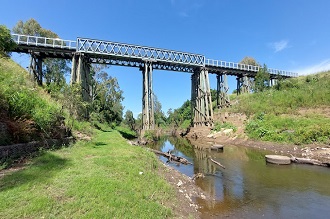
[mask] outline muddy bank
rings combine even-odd
[[[256,148],[260,149],[274,152],[274,154],[290,156],[291,155],[298,157],[309,158],[318,160],[325,163],[330,163],[330,146],[323,144],[315,144],[301,145],[287,144],[271,142],[267,142],[257,141],[249,139],[244,133],[240,132],[239,133],[231,131],[227,133],[222,132],[211,134],[211,129],[207,127],[191,128],[190,132],[185,136],[194,146],[202,150],[207,149],[212,145],[216,144],[240,146]]]

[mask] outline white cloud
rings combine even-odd
[[[275,54],[276,53],[281,51],[287,48],[289,48],[289,41],[287,40],[280,40],[282,41],[274,42],[269,44],[272,49],[274,49]]]
[[[325,60],[324,60],[319,63],[315,64],[316,65],[307,66],[307,67],[295,70],[294,72],[296,72],[300,75],[307,75],[321,72],[330,70],[330,58]]]

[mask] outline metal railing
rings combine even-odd
[[[19,45],[24,45],[40,47],[56,48],[73,50],[80,52],[113,56],[125,59],[125,58],[138,60],[139,59],[143,60],[158,61],[164,63],[168,63],[186,66],[209,66],[221,68],[226,68],[230,70],[238,70],[252,72],[259,72],[259,66],[248,65],[232,62],[220,61],[222,60],[206,59],[203,55],[157,48],[135,45],[116,42],[79,38],[75,41],[56,38],[52,38],[17,34],[11,34],[13,41]],[[268,71],[271,75],[281,75],[287,77],[298,77],[298,73],[269,68]]]
[[[225,68],[233,69],[238,70],[249,71],[258,72],[259,68],[259,66],[247,65],[238,63],[222,61],[221,60],[207,59],[205,61],[205,66],[209,66]]]
[[[170,50],[157,48],[142,46],[115,42],[98,40],[82,38],[77,38],[77,51],[82,52],[96,54],[108,55],[117,57],[138,59],[156,61],[175,64],[179,64],[193,66],[204,66],[205,58],[203,55],[196,54],[184,52]]]
[[[76,50],[76,41],[59,39],[60,38],[52,38],[36,36],[23,35],[19,34],[12,34],[11,33],[13,41],[19,45],[27,45],[56,48],[67,49],[72,50]]]

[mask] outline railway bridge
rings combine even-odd
[[[31,60],[29,68],[30,73],[34,75],[36,81],[40,86],[43,80],[42,67],[42,61],[46,58],[58,58],[72,60],[71,77],[71,83],[81,83],[83,91],[83,98],[88,101],[90,93],[90,66],[92,63],[133,67],[137,67],[142,71],[143,79],[142,113],[143,123],[142,127],[145,131],[154,129],[153,89],[152,74],[154,69],[191,73],[191,95],[193,126],[213,126],[213,113],[209,79],[209,73],[216,74],[217,82],[217,104],[219,108],[228,106],[230,103],[228,93],[227,75],[237,76],[237,93],[250,91],[250,78],[254,78],[259,70],[259,66],[255,66],[210,59],[206,59],[204,55],[151,47],[115,42],[78,37],[75,41],[56,38],[49,38],[43,37],[12,34],[12,38],[17,45],[14,52],[31,54]],[[297,77],[297,73],[274,69],[268,69],[272,81],[280,76],[284,78]]]

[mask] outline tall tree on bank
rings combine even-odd
[[[261,68],[260,66],[258,73],[256,75],[255,79],[255,83],[254,90],[257,92],[261,92],[268,88],[269,87],[270,75],[268,71],[268,69],[266,65],[264,64],[265,65]]]
[[[0,56],[10,56],[10,51],[15,48],[16,44],[13,41],[11,37],[10,31],[6,26],[2,25],[0,25]]]
[[[254,58],[247,56],[243,58],[239,63],[242,64],[256,66],[260,66]]]
[[[62,87],[65,83],[65,74],[69,72],[70,68],[67,65],[67,61],[63,59],[52,58],[46,59],[42,62],[44,63],[43,72],[43,76],[47,85],[50,86],[54,86]],[[34,19],[32,18],[24,22],[20,19],[13,29],[13,32],[19,34],[36,36],[54,38],[59,38],[59,36],[55,33],[50,30],[42,28],[41,25]]]
[[[103,65],[93,65],[91,71],[91,113],[90,117],[100,122],[105,122],[109,124],[114,123],[117,125],[122,121],[123,113],[123,107],[121,103],[124,98],[122,94],[124,93],[120,88],[117,79],[108,75],[104,70],[107,67]]]

